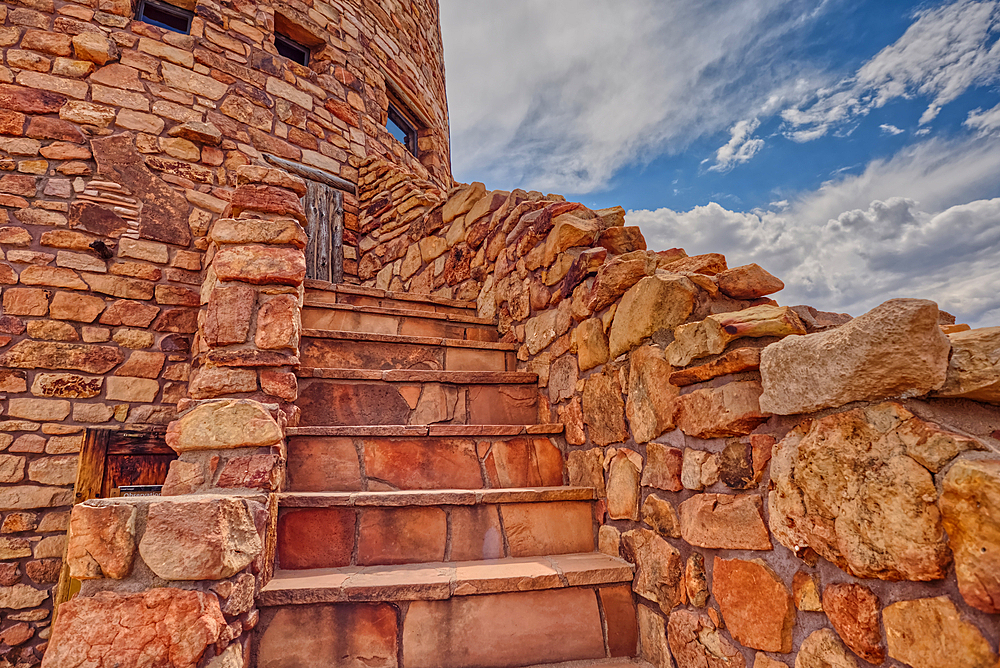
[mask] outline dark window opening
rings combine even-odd
[[[189,35],[194,12],[155,0],[140,0],[135,19],[167,30]]]
[[[304,66],[308,65],[310,50],[306,47],[285,36],[275,33],[274,40],[275,47],[280,55],[299,64]]]
[[[409,152],[415,156],[419,153],[417,144],[418,134],[415,124],[408,119],[400,110],[396,105],[390,102],[388,108],[388,118],[386,127],[390,134],[406,147]]]

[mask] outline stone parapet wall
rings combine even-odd
[[[757,265],[730,268],[721,254],[688,257],[682,250],[647,251],[640,230],[625,226],[621,210],[596,211],[537,193],[488,192],[480,183],[444,191],[424,187],[416,174],[373,160],[361,165],[360,279],[368,286],[476,300],[482,317],[497,317],[503,340],[519,343],[519,369],[538,372],[542,395],[539,421],[564,423],[570,484],[595,487],[601,500],[600,549],[635,562],[642,656],[658,667],[752,666],[756,668],[883,665],[995,667],[997,661],[1000,533],[1000,366],[1000,327],[969,331],[926,300],[894,299],[858,318],[779,303],[770,297],[785,286]]]

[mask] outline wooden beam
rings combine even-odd
[[[320,182],[337,189],[357,195],[357,188],[355,184],[329,172],[285,159],[266,153],[261,153],[266,160],[294,174],[306,179]]]

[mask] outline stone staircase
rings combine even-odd
[[[473,303],[312,282],[306,294],[299,373],[301,425],[288,430],[287,476],[279,504],[276,573],[260,594],[261,615],[251,652],[257,668],[491,668],[552,665],[625,666],[636,653],[638,632],[631,588],[632,565],[596,551],[595,495],[593,489],[566,486],[562,452],[558,446],[563,425],[537,424],[537,375],[514,371],[516,345],[498,342],[495,323],[476,317]]]

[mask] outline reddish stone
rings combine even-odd
[[[609,651],[612,657],[632,657],[636,655],[638,640],[638,629],[636,605],[631,590],[628,586],[617,586],[598,589],[607,626]]]
[[[113,303],[105,310],[100,319],[100,323],[109,326],[125,326],[145,329],[150,325],[159,312],[158,307],[131,300],[118,300]]]
[[[355,510],[351,508],[317,508],[284,511],[279,516],[277,536],[278,561],[282,569],[336,568],[349,565],[354,547],[355,535]],[[316,540],[316,536],[323,536],[323,540]]]
[[[679,510],[682,538],[694,546],[713,549],[772,550],[771,540],[761,514],[761,498],[755,495],[697,494],[679,504]]]
[[[23,321],[18,318],[13,316],[6,315],[4,316],[0,316],[0,333],[18,335],[22,334],[26,331],[26,326]]]
[[[326,604],[292,605],[277,608],[270,620],[266,614],[259,630],[259,647],[256,657],[258,666],[327,666],[333,661],[340,665],[370,668],[396,668],[398,652],[397,644],[398,632],[396,607],[386,603],[363,603],[359,604]]]
[[[0,178],[0,193],[5,193],[27,197],[34,197],[37,190],[37,179],[33,176],[14,174],[6,174]]]
[[[720,290],[726,295],[735,299],[755,299],[783,290],[784,283],[756,264],[749,264],[724,271],[718,274],[717,281]]]
[[[66,96],[56,93],[6,84],[0,84],[0,109],[7,109],[28,114],[44,114],[57,113],[67,100]]]
[[[882,664],[886,657],[882,644],[882,635],[880,621],[880,605],[878,597],[863,585],[848,583],[829,584],[825,589],[822,596],[823,609],[840,636],[848,647],[866,661],[873,664]]]
[[[89,373],[103,374],[124,360],[124,355],[120,349],[113,347],[24,340],[16,344],[0,357],[0,367],[35,369],[36,368],[77,370]]]
[[[51,559],[46,559],[30,561],[25,564],[25,571],[30,579],[34,582],[40,584],[49,584],[58,582],[62,568],[63,563],[62,559],[53,558]]]
[[[724,255],[713,253],[695,256],[689,257],[663,263],[661,260],[659,267],[670,272],[686,272],[713,275],[726,271],[728,267]]]
[[[244,488],[273,490],[277,488],[280,469],[277,465],[280,459],[278,455],[259,454],[234,458],[227,461],[222,470],[216,483],[217,487],[230,488]]]
[[[81,229],[94,234],[105,237],[118,238],[124,232],[128,230],[128,223],[108,208],[87,201],[78,201],[71,204],[69,212],[69,227],[76,229]]]
[[[11,647],[23,644],[34,635],[34,630],[26,622],[21,622],[8,627],[0,633],[0,642]]]
[[[366,475],[401,489],[478,489],[484,486],[474,443],[470,440],[448,439],[372,439],[365,440],[364,456]]]
[[[758,369],[760,364],[760,349],[752,348],[740,348],[727,353],[710,363],[673,372],[669,377],[669,383],[678,386],[685,386],[707,381],[717,377],[752,370]]]
[[[29,137],[40,139],[51,139],[61,141],[66,141],[78,144],[86,143],[86,138],[75,124],[56,118],[36,116],[31,119],[25,134]]]
[[[608,228],[602,232],[597,242],[601,246],[605,248],[612,254],[619,255],[636,251],[646,251],[647,245],[639,227],[632,226],[628,227],[621,227],[617,226]]]
[[[292,216],[304,224],[306,221],[300,200],[296,194],[283,188],[264,185],[254,185],[247,184],[238,187],[233,194],[231,205],[233,218],[237,218],[244,210]]]
[[[282,371],[274,369],[260,369],[260,382],[261,390],[266,393],[275,397],[291,402],[295,401],[298,395],[298,384],[296,375],[292,372]]]
[[[79,579],[111,578],[121,579],[127,576],[131,570],[135,551],[135,508],[127,505],[98,507],[80,504],[74,507],[71,520],[71,538],[67,551],[67,559],[72,577]]]
[[[682,490],[681,475],[683,456],[682,450],[657,443],[648,443],[647,448],[647,460],[644,468],[641,482],[642,486],[648,486],[667,491],[677,492]]]
[[[290,491],[301,492],[344,491],[361,491],[363,487],[357,453],[352,438],[320,437],[295,437],[288,440],[288,456],[285,488]],[[374,462],[371,469],[366,459],[367,474],[376,477]],[[372,446],[366,444],[366,455]],[[372,461],[378,461],[375,456]]]
[[[621,395],[621,388],[616,374],[602,374],[593,374],[586,380],[583,395],[583,410],[584,420],[589,428],[590,438],[597,445],[606,445],[625,441],[629,435],[625,422],[625,404]]]
[[[736,640],[745,646],[764,651],[787,653],[792,649],[792,629],[794,625],[796,611],[789,591],[778,575],[761,561],[725,560],[715,557],[713,566],[712,593],[719,606],[727,628]]]
[[[18,563],[14,562],[4,562],[0,564],[0,585],[5,586],[12,586],[20,582],[21,577]]]
[[[271,367],[294,366],[299,363],[298,357],[289,354],[251,349],[230,349],[222,350],[216,349],[208,352],[203,359],[206,364],[229,367]]]
[[[0,110],[0,134],[15,136],[21,136],[26,118],[24,114],[14,111],[4,110]]]
[[[256,285],[275,284],[298,286],[305,280],[305,256],[303,250],[252,245],[229,247],[221,249],[214,258],[213,266],[220,281],[239,281]]]
[[[209,301],[202,333],[205,342],[212,346],[217,346],[241,343],[246,341],[256,300],[256,290],[243,284],[233,286],[217,287],[213,290]]]
[[[299,342],[300,316],[299,302],[297,296],[289,295],[278,295],[265,301],[258,312],[255,340],[257,347],[266,350],[290,349],[297,351]]]
[[[492,486],[497,488],[520,487],[562,486],[563,481],[563,455],[548,438],[539,438],[533,439],[519,438],[494,443],[485,459],[485,467]]]
[[[178,308],[165,310],[157,317],[152,326],[153,330],[160,332],[189,333],[193,333],[197,331],[197,309]]]
[[[622,555],[637,566],[632,588],[638,594],[659,604],[661,611],[667,614],[677,606],[683,603],[686,597],[685,583],[683,577],[684,567],[679,551],[654,532],[647,529],[640,528],[625,532],[622,536]]]
[[[370,508],[361,510],[357,565],[372,565],[444,561],[447,532],[446,515],[440,507],[411,507],[407,508]]]
[[[155,287],[155,299],[158,304],[169,305],[194,306],[198,306],[200,301],[199,293],[191,289],[178,286],[160,284]]]
[[[210,368],[202,367],[193,376],[189,385],[189,393],[192,398],[198,399],[219,397],[228,394],[236,394],[253,392],[257,391],[257,375],[252,369],[218,368]]]
[[[746,668],[745,659],[740,651],[722,635],[708,615],[682,609],[673,612],[670,616],[667,625],[667,637],[671,652],[679,668]]]
[[[701,389],[679,397],[676,401],[675,423],[685,434],[699,438],[711,438],[746,435],[769,418],[771,414],[761,411],[759,400],[763,390],[760,381],[731,382],[718,388]]]

